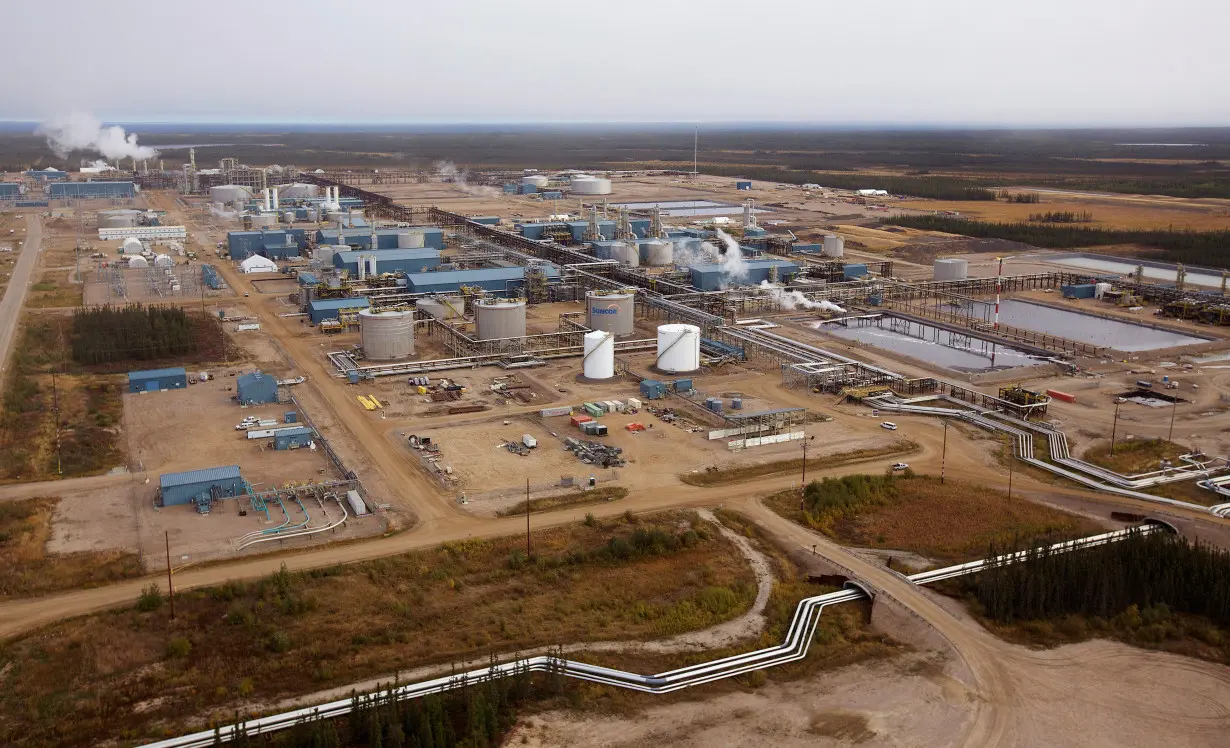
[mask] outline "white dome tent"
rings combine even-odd
[[[259,255],[252,255],[240,263],[241,271],[245,273],[253,273],[276,272],[278,267],[275,262]]]

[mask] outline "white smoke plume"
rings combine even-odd
[[[780,309],[787,311],[802,309],[806,310],[827,311],[838,313],[844,313],[846,309],[826,300],[820,300],[814,301],[806,298],[802,292],[796,291],[787,291],[784,287],[772,284],[767,281],[762,281],[759,287],[769,296],[775,298]]]
[[[720,229],[716,229],[717,236],[725,246],[726,252],[720,255],[718,260],[723,278],[722,287],[727,287],[746,284],[748,280],[748,264],[737,241]]]
[[[225,209],[211,203],[208,208],[213,217],[224,220],[235,220],[239,218],[239,212]]]
[[[464,193],[472,196],[489,198],[501,196],[503,191],[489,186],[473,185],[467,184],[467,171],[458,169],[451,161],[440,161],[435,164],[436,171],[443,181],[452,183]]]
[[[108,162],[102,159],[97,159],[85,165],[89,168],[104,170],[114,169],[115,167],[111,166]]]
[[[159,154],[154,148],[139,145],[137,134],[127,134],[123,128],[118,126],[104,127],[99,120],[92,115],[78,112],[50,120],[39,125],[34,132],[46,136],[48,146],[58,157],[65,158],[73,151],[95,151],[111,161],[127,158],[144,159],[156,158]]]

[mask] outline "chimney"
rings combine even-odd
[[[275,212],[279,210],[279,196],[277,188],[269,188],[272,196],[272,208]]]

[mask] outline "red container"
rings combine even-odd
[[[1052,389],[1046,390],[1046,394],[1054,399],[1071,403],[1075,403],[1077,399],[1075,395]]]
[[[590,416],[586,415],[573,415],[571,418],[571,425],[574,427],[579,427],[583,423],[588,422],[593,420]]]

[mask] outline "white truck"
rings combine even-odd
[[[532,435],[528,434],[523,434],[522,440],[522,444],[526,447],[530,449],[534,449],[537,445],[537,441]]]

